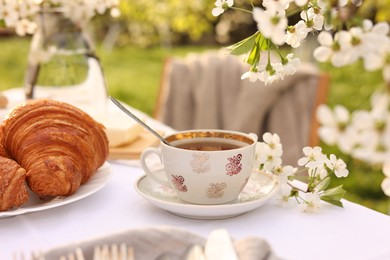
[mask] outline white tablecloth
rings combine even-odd
[[[213,230],[225,227],[234,239],[240,239],[252,236],[264,238],[268,241],[277,255],[285,259],[330,259],[334,260],[341,259],[390,259],[390,217],[356,204],[344,200],[344,209],[333,206],[325,205],[319,213],[311,215],[299,212],[294,208],[283,208],[272,200],[255,210],[236,217],[222,220],[199,220],[180,217],[156,207],[139,195],[134,188],[135,180],[144,174],[137,161],[123,161],[121,162],[111,162],[112,175],[109,181],[102,189],[88,197],[64,206],[9,218],[0,218],[0,259],[12,259],[13,253],[22,251],[27,252],[34,250],[48,250],[52,248],[136,228],[170,226],[186,230],[205,237]],[[146,121],[155,128],[159,128],[167,132],[171,129],[150,118]],[[6,93],[10,98],[21,94],[20,90],[15,92],[11,91]]]
[[[13,251],[22,250],[27,251],[39,249],[44,250],[63,245],[135,228],[162,226],[172,226],[190,231],[198,235],[207,236],[212,230],[225,227],[234,239],[240,239],[250,236],[264,237],[270,244],[276,254],[286,259],[390,259],[390,220],[388,216],[344,200],[344,209],[326,205],[318,214],[310,215],[299,212],[294,208],[283,208],[271,201],[257,209],[237,217],[221,220],[199,220],[189,219],[177,216],[156,207],[140,196],[134,189],[135,180],[145,173],[137,166],[133,166],[111,162],[112,175],[108,183],[101,190],[86,198],[76,202],[56,208],[14,217],[0,219],[0,259],[11,259]]]

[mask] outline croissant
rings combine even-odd
[[[29,101],[15,108],[4,120],[1,126],[0,143],[4,148],[6,154],[26,170],[26,178],[27,184],[32,191],[41,196],[67,196],[72,194],[84,183],[89,179],[106,160],[108,156],[108,139],[103,126],[81,110],[69,104],[53,100],[43,99]]]
[[[8,210],[13,208],[18,207],[24,203],[28,200],[28,195],[26,186],[25,181],[26,175],[26,171],[22,168],[14,161],[6,157],[0,156],[0,211]]]

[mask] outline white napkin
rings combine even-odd
[[[238,260],[237,254],[229,234],[228,234],[227,230],[223,229],[218,229],[211,232],[206,242],[204,252],[205,250],[206,259],[215,259],[234,260]]]
[[[75,252],[76,248],[80,247],[83,251],[85,259],[93,259],[94,247],[106,244],[110,245],[113,243],[119,244],[123,242],[134,248],[135,260],[150,259],[159,259],[162,255],[167,253],[175,258],[171,259],[182,259],[192,245],[196,245],[206,246],[206,238],[181,229],[170,227],[151,227],[147,228],[133,229],[123,232],[100,237],[85,241],[77,241],[73,244],[55,248],[45,252],[45,260],[58,259],[62,256],[66,255],[70,252]],[[234,259],[228,257],[227,253],[230,252],[230,257],[236,255],[236,259],[245,260],[280,260],[272,251],[268,243],[263,239],[256,237],[247,238],[233,241],[221,231],[216,231],[212,236],[217,240],[211,240],[207,250],[209,254],[215,250],[211,248],[215,245],[219,253],[215,259]],[[218,240],[227,244],[221,247],[215,244]],[[226,254],[219,249],[227,250]],[[229,239],[232,246],[234,247],[229,247]]]

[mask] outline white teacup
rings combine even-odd
[[[221,204],[230,202],[236,199],[245,186],[250,176],[252,170],[255,154],[255,148],[258,137],[254,134],[248,134],[232,131],[207,129],[205,130],[191,130],[178,132],[164,137],[171,144],[169,145],[162,143],[160,148],[149,147],[142,152],[140,161],[143,169],[148,177],[157,182],[174,189],[180,199],[186,202],[196,204]],[[147,163],[147,158],[153,154],[158,155],[165,171],[158,170],[154,171]],[[161,176],[161,172],[165,172],[165,176]]]

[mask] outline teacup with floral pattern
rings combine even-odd
[[[141,155],[141,164],[143,169],[148,177],[162,185],[172,188],[180,199],[188,203],[199,204],[224,204],[235,200],[246,185],[251,173],[255,156],[255,148],[257,141],[257,136],[254,134],[248,134],[236,131],[219,130],[209,129],[201,129],[176,132],[164,137],[170,145],[161,142],[160,148],[150,147],[144,150]],[[153,170],[148,163],[148,158],[154,154],[159,157],[164,171],[158,170]],[[161,176],[163,171],[166,176]]]

